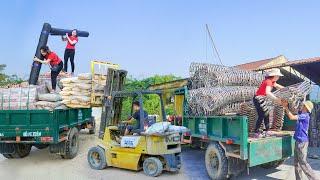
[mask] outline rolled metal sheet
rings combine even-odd
[[[42,60],[44,59],[40,52],[40,48],[47,45],[47,43],[49,35],[65,35],[66,33],[71,34],[72,30],[61,29],[57,28],[52,28],[50,24],[48,23],[44,23],[39,39],[39,40],[36,51],[35,56]],[[38,80],[42,64],[38,62],[33,61],[31,70],[29,78],[29,84],[36,85]],[[77,30],[77,35],[80,37],[88,37],[89,35],[89,33],[85,31],[81,31]]]
[[[40,50],[41,47],[46,45],[47,43],[51,28],[51,25],[47,23],[44,23],[39,39],[39,40],[36,51],[35,56],[40,59],[42,60],[45,58],[41,55]],[[38,80],[42,64],[38,62],[33,61],[31,70],[29,80],[29,84],[36,85]]]
[[[71,36],[72,30],[63,29],[55,28],[51,28],[50,35],[55,36],[59,36],[66,35],[66,33],[70,34]],[[77,30],[77,36],[80,37],[89,37],[89,32],[85,31],[83,31]]]
[[[248,126],[249,132],[253,132],[255,128],[257,117],[257,112],[252,100],[258,87],[266,76],[264,74],[242,70],[235,68],[218,65],[202,63],[192,63],[190,67],[190,81],[189,92],[187,96],[188,106],[185,110],[187,114],[201,116],[220,115],[228,113],[237,113],[248,116]],[[311,84],[305,81],[305,82],[298,83],[279,90],[274,91],[275,96],[289,101],[289,108],[292,112],[296,112],[311,91]],[[270,127],[277,130],[281,130],[283,126],[284,114],[284,108],[278,105],[271,99],[265,96],[258,96],[257,98],[260,103],[262,108],[270,118]],[[264,129],[264,123],[261,123],[260,130]]]

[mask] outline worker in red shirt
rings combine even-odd
[[[65,41],[67,41],[67,44],[64,55],[64,72],[67,72],[68,70],[68,59],[70,59],[71,65],[71,75],[75,74],[74,73],[75,64],[74,66],[75,47],[76,43],[78,42],[77,31],[75,28],[74,31],[73,29],[70,37],[68,33],[66,33],[66,37],[63,37],[62,35],[62,40]]]
[[[34,60],[43,64],[47,64],[50,66],[51,72],[51,77],[52,89],[51,93],[55,93],[56,91],[57,77],[62,69],[63,68],[63,64],[62,60],[58,57],[56,53],[51,51],[50,50],[48,46],[45,46],[40,48],[41,55],[44,57],[44,60],[41,60],[35,56],[34,59]]]
[[[269,112],[266,110],[261,106],[264,102],[265,101],[259,101],[256,96],[259,96],[259,100],[264,99],[267,97],[271,98],[274,102],[280,105],[282,104],[281,99],[275,96],[272,92],[273,87],[274,88],[279,89],[285,88],[283,86],[278,84],[277,82],[279,79],[279,77],[283,76],[283,75],[278,68],[274,68],[276,69],[273,69],[268,72],[266,77],[261,84],[256,93],[254,98],[253,99],[254,104],[258,114],[258,118],[256,122],[255,131],[254,137],[257,138],[265,136],[270,136],[271,134],[269,131]],[[264,121],[265,127],[264,134],[260,134],[259,130],[263,120]]]

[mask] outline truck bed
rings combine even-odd
[[[253,138],[253,133],[250,133],[249,138],[248,136],[248,141],[249,143],[252,142],[262,141],[266,139],[271,139],[277,137],[292,136],[293,136],[294,132],[295,131],[284,131],[286,130],[280,131],[272,131],[271,129],[271,131],[273,135],[269,137],[257,138]]]
[[[60,134],[63,130],[84,124],[85,123],[91,121],[91,109],[68,109],[64,110],[56,110],[52,111],[44,110],[0,110],[0,142],[13,143],[19,142],[32,143],[37,143],[45,141],[49,143],[56,143],[62,141]]]
[[[232,151],[242,160],[247,160],[250,167],[270,162],[284,159],[293,155],[294,144],[293,135],[293,131],[274,131],[274,135],[270,137],[262,138],[251,138],[248,132],[248,120],[246,116],[204,116],[200,117],[190,116],[183,116],[183,126],[189,128],[191,132],[191,136],[199,139],[224,143],[232,144],[233,148]]]

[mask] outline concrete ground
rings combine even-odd
[[[155,178],[146,177],[142,171],[137,172],[113,168],[109,168],[99,171],[91,169],[87,162],[87,152],[89,148],[96,145],[97,137],[92,135],[89,135],[87,131],[81,131],[80,140],[80,150],[78,156],[71,160],[67,160],[61,159],[59,155],[49,154],[48,149],[39,150],[35,148],[33,148],[29,156],[22,159],[7,159],[0,155],[0,179],[21,180],[57,180],[90,180],[125,179],[129,180],[142,179],[155,179]],[[180,173],[164,173],[156,179],[168,179],[180,180],[185,179],[198,180],[209,179],[207,175],[204,163],[204,151],[199,149],[195,150],[188,147],[183,148],[182,156],[183,166]],[[250,168],[250,175],[243,173],[235,179],[239,180],[256,179],[286,179],[290,180],[295,179],[293,165],[293,158],[289,159],[282,165],[277,168],[270,169],[266,169],[259,167]],[[320,160],[308,159],[311,166],[320,178]],[[319,148],[310,148],[310,153],[320,155]],[[100,111],[94,113],[98,116]]]

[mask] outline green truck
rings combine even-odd
[[[294,148],[293,131],[281,131],[276,134],[276,136],[256,139],[257,138],[250,138],[248,134],[248,120],[246,116],[233,115],[219,116],[189,116],[186,112],[188,105],[185,99],[187,92],[187,88],[183,88],[175,92],[175,106],[176,112],[182,116],[182,125],[190,129],[190,133],[184,135],[184,141],[191,144],[193,146],[199,146],[206,148],[205,159],[206,167],[208,175],[213,179],[225,179],[231,176],[235,176],[247,169],[247,171],[251,167],[260,165],[266,167],[275,167],[281,164],[286,159],[292,156]]]
[[[16,158],[22,158],[28,156],[31,150],[31,147],[34,146],[39,149],[49,147],[50,153],[58,153],[62,158],[71,159],[77,155],[79,148],[79,132],[81,129],[88,128],[90,134],[95,134],[95,121],[92,115],[92,108],[81,108],[79,109],[57,109],[52,111],[46,110],[0,110],[0,153],[5,157],[9,159]]]

